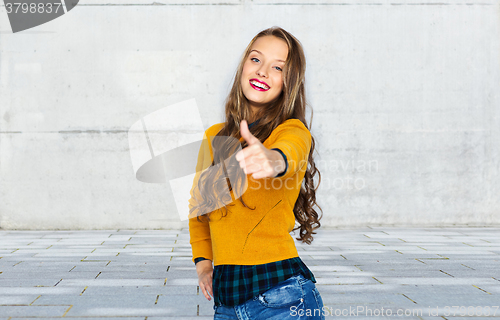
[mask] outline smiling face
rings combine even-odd
[[[282,73],[288,53],[288,48],[285,41],[274,36],[264,36],[257,39],[252,46],[243,67],[241,79],[241,84],[244,95],[248,99],[253,114],[273,101],[281,94],[283,86],[283,80]]]

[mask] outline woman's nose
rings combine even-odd
[[[257,70],[257,74],[263,77],[266,77],[267,75],[265,71],[264,72],[263,68],[261,68]]]

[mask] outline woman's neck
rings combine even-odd
[[[249,125],[261,119],[252,118],[254,119],[252,119],[248,121],[248,125]]]
[[[249,124],[254,122],[260,119],[260,116],[257,114],[253,114],[249,117],[248,124]]]

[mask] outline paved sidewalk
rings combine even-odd
[[[196,272],[192,262],[188,229],[178,230],[33,231],[0,231],[0,319],[108,319],[213,319],[213,301],[206,300],[198,287]],[[311,245],[296,243],[301,257],[317,278],[316,285],[323,298],[325,318],[388,319],[471,319],[481,315],[500,318],[500,228],[412,228],[366,227],[357,229],[320,229]]]

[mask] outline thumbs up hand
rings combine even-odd
[[[244,138],[248,145],[247,147],[237,153],[235,157],[239,162],[240,167],[244,170],[245,174],[252,174],[253,179],[257,179],[269,177],[274,177],[285,169],[286,165],[282,155],[277,150],[270,150],[263,145],[260,140],[250,133],[247,122],[246,120],[242,120],[240,126],[241,136]]]

